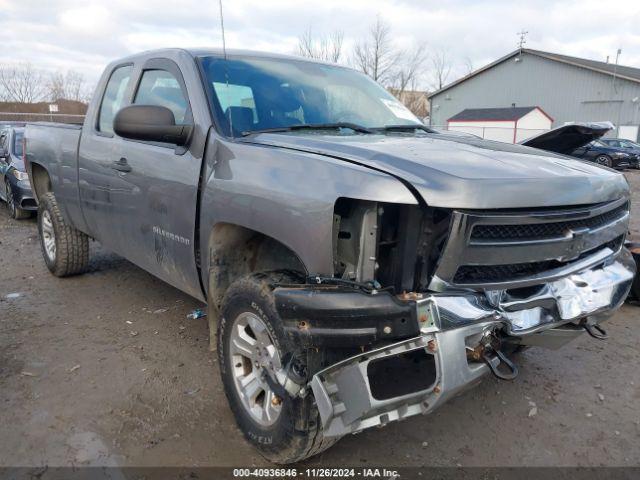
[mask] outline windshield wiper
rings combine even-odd
[[[420,130],[429,133],[438,133],[424,125],[418,124],[399,124],[397,125],[387,125],[381,128],[374,130],[379,130],[387,132],[399,131],[400,132]]]
[[[335,129],[339,129],[344,128],[352,130],[359,133],[374,133],[373,130],[363,126],[347,122],[340,122],[338,123],[302,124],[279,127],[245,131],[242,132],[242,136],[261,133],[274,133],[301,130],[312,130]]]

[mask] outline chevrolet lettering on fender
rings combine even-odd
[[[346,67],[287,56],[241,51],[168,49],[143,53],[112,62],[104,71],[82,126],[36,123],[25,127],[25,162],[39,207],[38,222],[44,260],[53,274],[63,277],[87,270],[89,237],[177,288],[208,303],[211,343],[217,350],[221,380],[236,421],[249,442],[274,463],[292,463],[320,453],[346,434],[431,412],[490,373],[504,379],[517,378],[516,350],[531,346],[557,348],[582,334],[605,338],[603,322],[616,312],[628,293],[636,269],[625,244],[629,221],[629,188],[623,176],[608,168],[563,155],[577,146],[554,130],[528,143],[546,150],[429,130],[383,88],[364,75]],[[586,137],[585,144],[598,136],[595,128],[569,126],[561,128]]]

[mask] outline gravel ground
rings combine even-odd
[[[41,257],[34,220],[16,222],[0,207],[0,426],[0,466],[67,466],[71,465],[166,466],[262,466],[267,464],[243,439],[235,425],[221,388],[215,355],[208,351],[207,319],[188,320],[185,314],[203,305],[93,243],[91,273],[63,280],[50,276]],[[327,452],[311,460],[306,465],[461,466],[640,466],[640,335],[638,306],[626,305],[608,324],[610,339],[600,343],[585,335],[558,351],[530,349],[517,358],[522,372],[515,382],[505,383],[488,376],[482,385],[444,406],[439,412],[345,438]],[[640,206],[634,203],[632,232],[640,238]],[[640,171],[626,174],[635,191],[640,193]]]

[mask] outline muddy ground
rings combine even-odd
[[[0,466],[116,465],[121,466],[233,466],[268,465],[243,439],[235,425],[221,388],[215,355],[208,351],[207,319],[187,320],[186,314],[203,305],[93,243],[91,272],[79,277],[59,280],[48,273],[41,257],[34,220],[14,222],[0,206]],[[640,465],[640,307],[627,305],[607,324],[611,339],[600,343],[585,335],[560,351],[530,350],[520,356],[521,375],[511,384],[488,377],[481,386],[446,405],[439,412],[345,438],[330,450],[306,463],[310,465],[451,466],[561,466]],[[640,171],[627,175],[640,199]],[[635,202],[633,231],[639,238],[640,210]]]

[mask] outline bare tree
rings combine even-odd
[[[342,53],[342,48],[344,35],[342,31],[336,30],[327,35],[315,36],[310,26],[303,34],[298,37],[297,53],[302,56],[315,59],[336,63],[340,60]]]
[[[420,78],[424,70],[424,65],[427,59],[425,44],[418,44],[412,49],[405,53],[396,52],[397,61],[394,69],[390,72],[388,82],[388,88],[392,89],[401,95],[404,91],[409,90],[415,91]]]
[[[386,85],[394,75],[394,72],[398,62],[398,57],[397,52],[393,45],[390,26],[378,16],[375,22],[371,27],[366,38],[357,43],[354,48],[352,61],[354,66],[381,84]]]
[[[425,45],[421,43],[408,50],[401,50],[394,45],[392,32],[389,26],[378,16],[375,23],[370,27],[367,38],[356,44],[353,53],[353,61],[354,66],[384,86],[410,109],[416,103],[421,103],[421,93],[418,85],[424,71],[424,65],[427,59]]]
[[[48,96],[49,100],[54,101],[65,98],[65,77],[61,72],[51,73],[49,80],[48,87]]]
[[[434,50],[431,55],[431,69],[432,85],[433,89],[438,90],[442,88],[446,83],[451,73],[452,67],[448,52],[443,49],[438,50]]]
[[[46,91],[46,87],[43,74],[38,70],[34,69],[31,64],[27,63],[1,66],[0,67],[0,87],[2,90],[2,96],[5,101],[21,103],[33,103],[42,99]]]
[[[66,74],[60,72],[52,73],[49,80],[48,87],[48,96],[50,100],[54,101],[63,99],[75,101],[83,101],[86,96],[86,91],[84,87],[84,76],[81,74],[73,70],[68,70]]]

